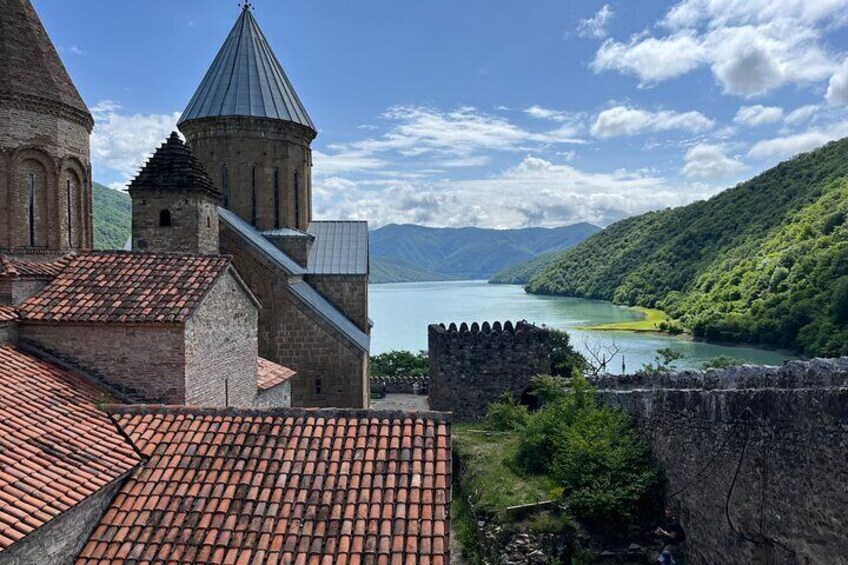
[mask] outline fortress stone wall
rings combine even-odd
[[[428,330],[430,387],[429,400],[431,410],[452,412],[455,421],[478,420],[485,416],[488,405],[507,393],[520,397],[528,388],[532,377],[541,374],[549,374],[551,369],[551,350],[548,331],[525,322],[512,323],[508,321],[502,324],[500,322],[477,324],[430,325]]]
[[[670,500],[680,508],[681,519],[688,532],[686,555],[688,564],[739,563],[785,564],[848,563],[848,390],[848,359],[790,362],[781,367],[743,367],[648,376],[601,377],[592,381],[606,402],[621,407],[634,416],[649,445],[668,473]]]

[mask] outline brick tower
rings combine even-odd
[[[174,132],[157,150],[130,184],[128,190],[132,200],[132,250],[156,252],[176,252],[214,254],[219,253],[219,229],[217,208],[221,195],[208,176],[203,166]]]
[[[318,133],[246,3],[236,23],[183,114],[178,124],[194,154],[203,162],[213,181],[222,193],[223,204],[261,232],[288,228],[305,231],[312,220],[311,176],[312,158],[310,144]]]
[[[29,0],[0,0],[0,250],[16,253],[62,252],[77,249],[89,249],[92,245],[90,138],[93,119],[67,72]]]

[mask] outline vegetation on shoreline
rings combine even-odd
[[[675,333],[674,330],[669,331],[673,322],[667,314],[661,310],[642,307],[630,307],[629,309],[642,315],[639,319],[627,321],[587,326],[581,329],[589,329],[595,331],[620,331],[643,332],[664,332]]]
[[[532,279],[528,292],[607,300],[614,303],[663,310],[682,327],[697,336],[719,341],[756,343],[799,351],[808,355],[839,356],[848,352],[848,140],[841,140],[790,160],[706,201],[679,208],[659,211],[620,221],[561,255],[549,268]]]

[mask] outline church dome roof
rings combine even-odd
[[[50,103],[61,105],[90,127],[94,123],[90,112],[72,81],[47,33],[29,0],[0,0],[0,101]]]
[[[247,5],[246,4],[239,17],[197,90],[183,113],[179,123],[201,118],[225,116],[247,116],[277,119],[296,123],[316,131],[315,127]]]

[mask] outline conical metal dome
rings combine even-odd
[[[196,92],[183,113],[179,123],[201,118],[225,116],[247,116],[277,119],[293,122],[317,131],[251,12],[246,4],[239,17]]]

